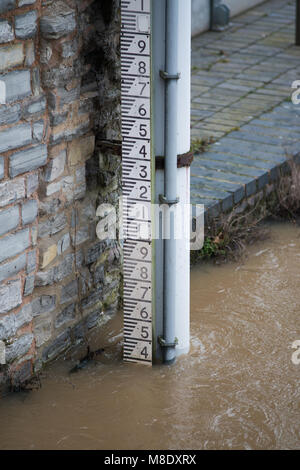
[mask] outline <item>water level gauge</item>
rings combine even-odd
[[[124,360],[131,362],[141,362],[147,364],[152,364],[152,253],[151,230],[151,202],[152,198],[151,183],[151,85],[150,81],[151,71],[151,21],[150,0],[121,0],[121,65],[122,117],[122,166],[123,212],[124,259]]]

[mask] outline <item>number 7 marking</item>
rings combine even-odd
[[[142,82],[138,82],[140,83],[138,84],[142,86],[142,89],[140,93],[140,97],[142,95],[145,88],[147,84]]]

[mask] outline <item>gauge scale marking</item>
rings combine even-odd
[[[152,365],[152,256],[151,233],[151,84],[150,79],[151,69],[151,21],[150,0],[121,0],[121,74],[122,118],[122,178],[123,200],[124,278],[124,348],[123,357],[125,361]]]

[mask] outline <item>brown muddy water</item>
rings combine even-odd
[[[300,366],[292,363],[292,343],[300,338],[300,229],[291,224],[271,224],[271,238],[249,248],[248,260],[222,266],[204,265],[193,268],[191,279],[191,353],[181,358],[172,367],[156,366],[152,368],[121,363],[121,318],[116,318],[105,326],[96,344],[105,348],[105,353],[77,374],[68,374],[72,362],[67,361],[56,363],[43,374],[41,390],[11,395],[0,400],[0,449],[277,449],[300,449],[300,392],[299,388]]]

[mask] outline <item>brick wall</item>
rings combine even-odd
[[[100,242],[96,237],[96,207],[104,201],[117,205],[120,191],[120,85],[118,47],[119,39],[119,9],[117,0],[51,0],[0,0],[0,80],[6,85],[6,103],[0,106],[0,340],[5,343],[6,363],[0,367],[0,383],[17,383],[28,378],[45,363],[55,358],[72,345],[85,339],[88,329],[101,325],[101,321],[118,309],[120,277],[120,248],[117,242]]]

